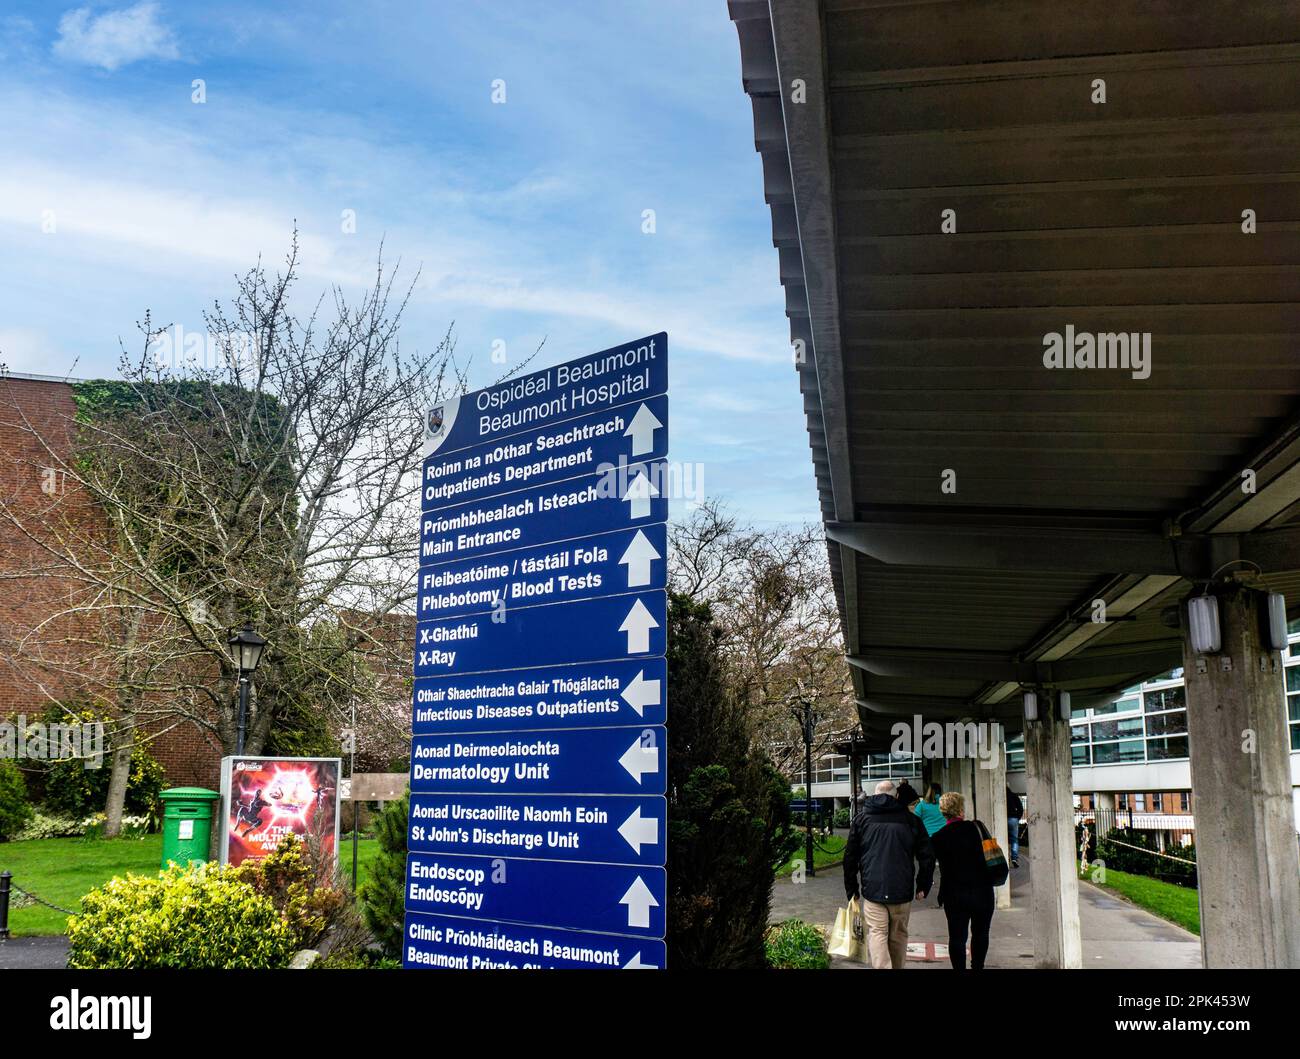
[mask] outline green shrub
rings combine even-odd
[[[851,814],[848,806],[835,810],[833,825],[837,828],[848,828],[851,823]]]
[[[292,932],[296,949],[314,948],[332,924],[347,900],[343,891],[331,885],[328,869],[313,863],[302,840],[294,835],[287,835],[271,853],[263,858],[246,861],[231,872],[235,878],[248,884],[260,895],[269,898]]]
[[[34,840],[65,837],[73,837],[85,834],[86,822],[72,817],[48,814],[37,808],[32,813],[30,819],[16,837],[20,840]]]
[[[312,969],[332,969],[349,970],[362,969],[383,970],[402,969],[400,960],[363,950],[350,949],[340,952],[332,952],[324,955],[312,965]]]
[[[1101,839],[1091,841],[1089,861],[1100,858],[1108,869],[1130,874],[1145,876],[1184,887],[1195,888],[1198,884],[1195,846],[1167,846],[1162,857],[1157,843],[1147,832],[1125,829],[1115,829]],[[1077,844],[1081,840],[1076,830]]]
[[[33,815],[33,810],[28,800],[25,779],[17,766],[12,760],[0,759],[0,841],[8,840],[17,836],[30,821]]]
[[[828,969],[829,963],[825,939],[820,929],[797,919],[791,919],[769,929],[765,941],[766,956],[769,966],[776,969]]]
[[[397,956],[401,950],[404,915],[405,883],[409,794],[398,801],[387,803],[383,813],[375,819],[375,829],[380,851],[370,866],[367,881],[361,886],[359,896],[363,921],[389,957]]]
[[[132,874],[115,878],[82,898],[82,913],[68,918],[69,967],[82,969],[119,968],[220,968],[263,969],[287,966],[296,948],[295,934],[270,900],[237,876],[238,869],[204,864],[191,867],[173,866],[153,877]]]

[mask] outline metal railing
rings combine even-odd
[[[1190,833],[1195,831],[1195,818],[1193,813],[1170,813],[1140,810],[1131,807],[1118,809],[1100,808],[1075,810],[1074,818],[1076,826],[1087,823],[1095,833],[1118,829],[1145,831],[1185,832]]]
[[[67,915],[75,915],[77,912],[56,905],[14,883],[12,873],[7,870],[0,872],[0,941],[8,940],[11,936],[9,921],[12,893],[16,892],[20,897],[25,898],[30,902],[42,905],[55,911]]]

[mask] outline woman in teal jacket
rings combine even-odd
[[[927,830],[927,834],[932,836],[942,828],[947,822],[939,807],[939,799],[943,792],[940,786],[935,783],[929,783],[926,788],[923,798],[914,805],[914,811],[921,820]]]

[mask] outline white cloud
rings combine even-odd
[[[59,36],[54,45],[54,54],[68,60],[101,67],[110,71],[143,59],[175,60],[181,56],[172,31],[158,21],[159,5],[152,2],[141,2],[129,7],[94,16],[89,6],[65,12],[59,23]]]

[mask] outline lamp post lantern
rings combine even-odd
[[[249,680],[250,675],[256,670],[267,642],[263,637],[256,633],[250,623],[245,623],[242,628],[228,638],[232,653],[232,657],[238,667],[239,695],[237,738],[235,756],[243,756],[245,743]]]

